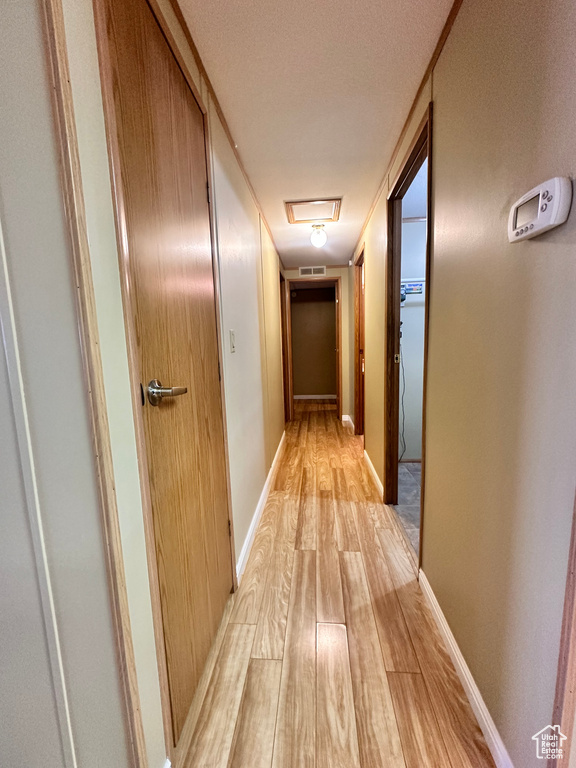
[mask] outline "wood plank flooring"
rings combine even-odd
[[[363,457],[363,441],[337,419],[335,405],[328,402],[296,401],[295,419],[287,425],[284,449],[238,593],[234,595],[210,682],[202,689],[195,729],[179,768],[493,768],[494,763],[419,586],[413,564],[390,511],[381,501]]]

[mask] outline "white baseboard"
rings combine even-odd
[[[366,450],[364,450],[364,457],[370,471],[375,481],[379,491],[380,495],[383,496],[383,485],[374,467]]]
[[[294,395],[294,400],[311,400],[332,399],[336,399],[338,395],[334,394],[318,394],[314,395]]]
[[[354,427],[354,423],[352,417],[349,415],[344,414],[343,416],[342,414],[342,422],[349,422],[352,426],[353,429]]]
[[[261,518],[270,490],[277,463],[281,453],[285,438],[285,431],[280,441],[278,447],[263,488],[254,514],[244,543],[236,564],[236,568],[238,583],[240,581],[246,566],[257,528]]]
[[[497,768],[514,768],[513,764],[500,735],[460,649],[427,578],[421,569],[419,575],[419,582],[454,665],[485,738]]]

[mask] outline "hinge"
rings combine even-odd
[[[221,372],[220,361],[218,361],[218,371],[219,381],[221,381]]]
[[[208,180],[206,184],[207,196],[207,200],[210,205],[210,188]]]
[[[228,520],[228,527],[229,535],[231,538],[232,534],[231,527],[231,522],[229,518]]]

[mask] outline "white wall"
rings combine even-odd
[[[211,103],[210,116],[213,167],[213,190],[216,212],[217,242],[221,291],[221,312],[224,341],[223,349],[227,428],[236,557],[240,556],[266,477],[265,436],[261,346],[259,324],[259,303],[258,286],[261,254],[259,215],[224,131]],[[235,331],[236,352],[231,353],[229,330]]]
[[[2,490],[2,508],[0,518],[0,656],[2,663],[0,670],[0,723],[0,759],[3,765],[21,764],[33,767],[60,768],[66,763],[60,736],[60,722],[53,686],[53,668],[46,638],[47,632],[39,586],[39,578],[25,492],[13,406],[11,400],[5,347],[0,357],[0,386],[4,395],[0,400],[0,486]],[[4,339],[10,333],[9,320],[6,316],[6,302],[1,300]],[[66,742],[66,718],[62,722]],[[28,729],[31,722],[35,724],[33,733]]]
[[[401,306],[401,345],[405,384],[403,401],[404,405],[404,437],[406,447],[403,460],[420,460],[422,455],[422,409],[423,387],[425,298],[426,250],[426,221],[402,222],[401,267],[401,282],[423,282],[424,292],[420,294],[408,294]],[[402,453],[401,437],[402,431],[402,402],[400,412],[400,456]],[[399,384],[402,397],[402,370]]]
[[[3,333],[1,374],[3,395],[0,411],[3,456],[0,465],[2,548],[0,581],[2,658],[0,764],[36,767],[72,765],[74,751],[78,765],[89,768],[105,765],[128,766],[128,752],[104,548],[99,497],[77,322],[74,281],[60,185],[60,164],[56,149],[41,2],[3,4],[0,33],[0,217],[4,241],[1,313]],[[60,703],[60,733],[56,731],[55,701]],[[12,403],[5,379],[7,362],[11,379]],[[7,303],[8,288],[13,298],[13,314]],[[19,443],[15,439],[14,424],[20,425]],[[58,751],[61,732],[66,751]],[[40,547],[32,554],[32,537]]]

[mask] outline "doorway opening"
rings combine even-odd
[[[294,419],[294,401],[318,400],[334,404],[339,419],[341,416],[341,323],[340,278],[324,279],[295,279],[285,280],[282,301],[283,338],[285,355],[285,411],[287,420]]]
[[[362,250],[354,265],[354,296],[355,330],[354,386],[355,397],[354,410],[354,435],[364,435],[365,391],[365,355],[364,351],[365,339],[365,306],[364,302],[365,288],[364,250]]]
[[[425,376],[426,368],[430,263],[430,112],[421,127],[388,199],[389,231],[387,309],[387,353],[386,400],[387,404],[385,502],[392,505],[415,555],[420,557],[424,487],[425,435]]]

